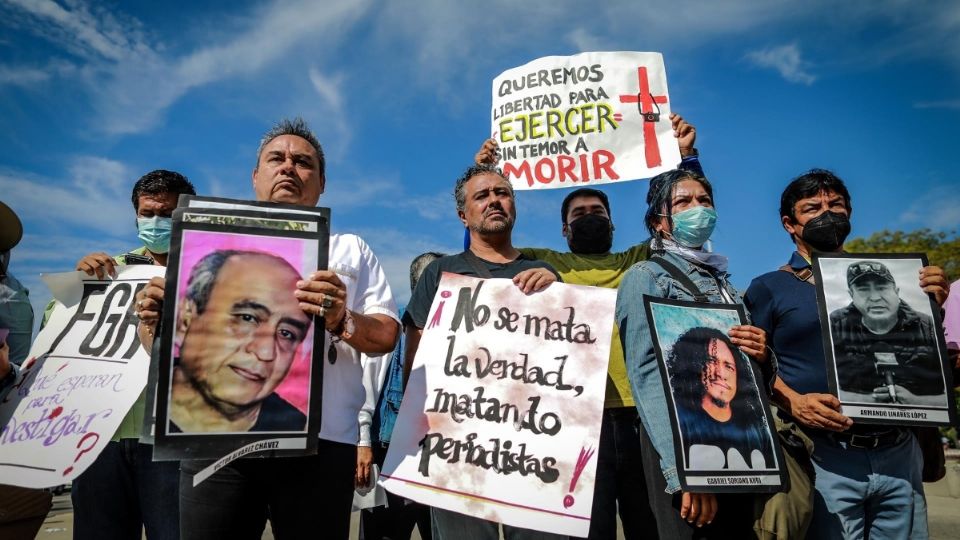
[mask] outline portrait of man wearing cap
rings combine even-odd
[[[840,398],[843,401],[874,403],[899,403],[913,405],[944,405],[945,387],[937,346],[937,338],[932,317],[913,308],[902,299],[895,279],[888,266],[881,262],[865,260],[853,262],[846,268],[846,281],[851,303],[830,313],[831,332],[833,339]]]

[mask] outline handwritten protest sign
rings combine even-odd
[[[152,277],[162,275],[163,267],[143,265],[119,267],[118,278],[102,280],[74,272],[43,276],[58,302],[48,322],[35,341],[20,376],[0,404],[0,477],[5,484],[39,488],[55,486],[74,479],[96,459],[144,388],[150,359],[141,346],[136,330],[138,321],[134,314],[135,293]]]
[[[543,292],[526,296],[508,279],[479,279],[444,273],[414,363],[381,477],[385,489],[425,504],[515,526],[575,536],[586,536],[589,529],[596,461],[616,291],[556,283]]]
[[[647,178],[676,167],[681,159],[669,118],[671,109],[662,55],[658,53],[624,52],[590,52],[571,56],[544,57],[505,72],[493,80],[492,124],[491,137],[499,143],[503,171],[516,189],[561,188]]]

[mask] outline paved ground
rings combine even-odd
[[[935,540],[960,540],[960,485],[953,487],[956,498],[950,496],[950,492],[946,479],[934,484],[927,484],[926,488],[931,538]],[[70,540],[72,536],[72,510],[69,493],[54,498],[54,505],[37,537],[44,540]],[[351,539],[358,538],[359,524],[358,513],[353,513]],[[273,536],[268,527],[263,536],[263,540],[273,540]],[[415,531],[415,540],[421,540]]]

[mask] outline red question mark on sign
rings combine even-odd
[[[91,450],[95,446],[99,439],[99,434],[92,432],[83,436],[78,442],[77,447],[80,451],[74,459],[75,464],[83,454]],[[75,468],[71,465],[63,471],[63,475],[65,476],[71,472]],[[88,446],[81,448],[85,441],[92,438],[94,439]]]

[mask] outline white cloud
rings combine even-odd
[[[37,68],[4,66],[0,66],[0,85],[16,85],[27,86],[42,82],[50,78],[50,73]]]
[[[914,224],[935,229],[956,229],[960,221],[960,195],[954,186],[947,186],[941,185],[925,193],[912,203],[900,216],[900,222],[908,224]]]
[[[955,99],[951,100],[930,101],[922,102],[913,103],[913,107],[917,109],[937,109],[960,110],[960,99]]]
[[[817,78],[809,72],[810,63],[802,59],[798,44],[794,43],[750,52],[746,54],[746,58],[758,67],[775,69],[787,81],[800,84],[811,85]]]
[[[70,173],[66,180],[56,180],[17,170],[0,170],[0,190],[6,203],[15,209],[23,222],[55,224],[94,231],[101,235],[114,236],[132,226],[133,210],[125,186],[129,186],[131,176],[128,169],[124,164],[104,158],[92,156],[81,156],[74,159],[68,169]]]
[[[605,41],[601,39],[584,28],[580,27],[571,31],[567,38],[570,43],[580,52],[597,51],[607,50],[610,48],[605,45]]]
[[[165,56],[162,44],[149,42],[142,34],[139,22],[133,19],[119,19],[104,10],[90,7],[78,0],[65,7],[50,0],[12,0],[14,4],[38,20],[30,29],[89,62],[81,71],[82,80],[90,93],[100,130],[114,134],[140,133],[159,123],[165,110],[192,89],[233,77],[256,73],[278,61],[286,63],[301,61],[286,59],[286,52],[308,40],[311,47],[333,46],[342,33],[368,9],[370,2],[366,0],[341,0],[324,2],[321,6],[309,0],[276,0],[235,18],[235,27],[228,40],[201,45],[181,57]]]

